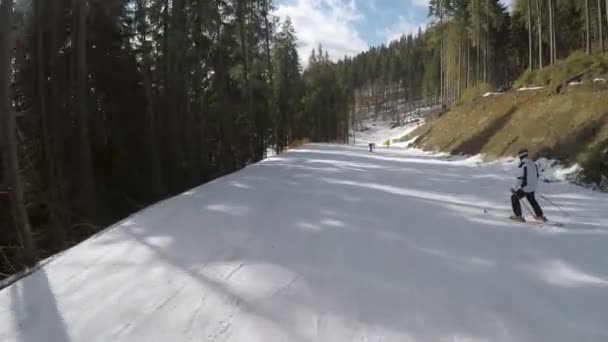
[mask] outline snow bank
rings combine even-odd
[[[576,182],[583,170],[581,166],[577,164],[567,166],[554,159],[541,158],[536,160],[541,176],[541,180],[547,183],[560,182]],[[436,151],[426,151],[411,149],[412,153],[422,154],[439,158],[444,158],[463,166],[473,166],[494,165],[501,164],[510,167],[516,167],[519,159],[512,157],[501,158],[490,161],[482,154],[471,156],[455,156],[444,152]],[[407,135],[417,128],[420,124],[409,125],[393,129],[390,129],[390,124],[387,122],[374,122],[372,128],[365,132],[359,137],[361,144],[367,144],[368,141],[375,142],[378,146],[387,139],[397,139]],[[390,147],[401,148],[410,148],[412,142],[417,138],[415,137],[407,141],[396,143],[392,143]]]
[[[575,180],[579,176],[582,171],[581,165],[575,164],[570,166],[566,166],[562,165],[559,161],[543,158],[536,160],[537,164],[541,173],[541,179],[546,182],[570,182]]]
[[[495,92],[487,92],[481,96],[483,97],[487,97],[492,96],[501,95],[501,93]]]
[[[390,122],[367,120],[362,123],[362,127],[365,127],[365,130],[357,132],[355,138],[357,145],[366,145],[370,143],[375,143],[379,148],[387,140],[391,140],[391,146],[401,147],[408,146],[403,143],[393,143],[394,140],[400,139],[407,135],[424,123],[424,119],[419,119],[419,121],[414,123],[404,125],[393,128]]]
[[[546,87],[540,86],[536,86],[532,87],[522,87],[517,89],[517,91],[528,91],[544,89]]]

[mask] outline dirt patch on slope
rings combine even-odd
[[[600,183],[608,174],[608,89],[596,87],[579,86],[570,88],[563,95],[549,96],[544,90],[518,92],[514,91],[494,96],[482,97],[455,107],[436,120],[427,123],[416,130],[404,139],[417,138],[413,144],[426,150],[438,150],[458,154],[474,154],[483,153],[490,159],[505,156],[513,156],[521,147],[528,147],[533,156],[555,158],[569,164],[578,162],[586,169],[585,175],[588,181]]]

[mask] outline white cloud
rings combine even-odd
[[[379,8],[377,2],[380,0],[369,0],[365,2],[369,9],[373,12],[377,14],[384,14],[385,12]]]
[[[412,0],[412,5],[420,7],[427,8],[429,7],[429,0]]]
[[[363,18],[354,0],[294,0],[287,4],[280,4],[275,14],[283,20],[289,16],[293,22],[298,39],[298,51],[303,64],[307,63],[311,50],[321,44],[328,52],[332,60],[337,60],[347,55],[353,55],[367,49],[368,45],[360,36],[353,23]]]
[[[402,35],[406,35],[411,33],[414,34],[418,32],[419,27],[425,28],[426,24],[422,24],[418,23],[413,19],[413,15],[410,14],[408,19],[402,16],[399,16],[398,21],[391,26],[384,29],[381,33],[384,37],[386,43],[390,43],[391,41],[399,39]]]

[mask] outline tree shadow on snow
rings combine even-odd
[[[325,341],[367,339],[431,341],[464,339],[503,341],[570,341],[584,337],[596,341],[608,336],[605,311],[608,285],[607,262],[593,252],[604,250],[608,239],[602,235],[550,235],[526,226],[512,224],[498,218],[509,213],[508,195],[500,199],[476,188],[478,179],[468,176],[477,170],[426,157],[379,154],[352,157],[356,149],[307,144],[298,152],[288,152],[279,160],[253,165],[240,172],[192,190],[139,215],[108,232],[104,244],[126,244],[129,250],[145,249],[156,257],[139,258],[118,266],[115,272],[138,273],[131,287],[146,279],[146,283],[134,288],[144,297],[148,287],[165,283],[152,270],[162,268],[173,277],[181,273],[200,286],[201,296],[217,296],[232,304],[236,315],[250,323],[264,320],[280,333],[270,340]],[[49,320],[59,342],[68,337],[47,282],[46,290],[38,288],[41,304],[52,308]],[[557,194],[554,199],[559,202],[573,196]],[[112,263],[130,256],[109,256]],[[394,172],[400,168],[410,168],[418,172]],[[487,178],[493,182],[504,182],[500,176]],[[46,276],[33,282],[44,284]]]
[[[64,320],[57,306],[53,292],[50,285],[44,268],[41,268],[19,282],[12,285],[8,290],[11,295],[11,310],[14,314],[15,330],[19,332],[18,342],[38,342],[42,341],[63,342],[71,342]]]
[[[245,310],[275,322],[295,335],[295,325],[280,311],[303,310],[320,315],[325,311],[341,315],[367,327],[378,326],[406,335],[415,340],[439,340],[456,336],[497,340],[568,340],[584,332],[583,326],[570,328],[570,333],[554,330],[556,311],[560,322],[578,320],[560,308],[562,298],[572,301],[585,297],[589,291],[603,291],[602,269],[580,270],[575,264],[589,264],[590,260],[577,254],[552,251],[555,246],[564,245],[557,250],[568,250],[568,240],[547,241],[540,233],[500,221],[483,213],[484,207],[508,212],[508,204],[492,203],[462,191],[462,184],[453,187],[454,193],[432,191],[434,184],[424,184],[404,178],[402,187],[396,186],[392,173],[372,168],[373,180],[357,170],[343,170],[333,178],[318,169],[302,169],[294,174],[290,168],[271,164],[273,178],[261,177],[246,179],[249,186],[267,190],[274,197],[261,200],[262,194],[222,189],[221,206],[203,191],[194,191],[190,199],[204,210],[183,222],[200,222],[204,227],[185,227],[169,230],[149,230],[156,220],[147,218],[134,223],[145,228],[134,239],[143,245],[150,234],[172,235],[172,244],[162,249],[151,246],[161,257],[199,281],[239,301]],[[249,265],[271,264],[297,275],[297,283],[304,284],[320,297],[313,299],[293,294],[285,298],[271,298],[263,304],[250,301],[230,289],[225,280],[211,280],[196,265],[231,263],[238,265],[228,274],[239,273]],[[502,229],[489,229],[488,224],[479,224],[472,218],[485,218],[498,224]],[[597,302],[587,303],[588,312],[601,313],[603,304]],[[550,265],[547,272],[536,275],[532,270],[536,265]],[[216,210],[212,208],[237,208],[248,207],[242,216],[229,210]],[[228,244],[232,230],[239,232],[240,243]],[[577,241],[597,245],[604,240],[590,237]],[[528,302],[523,309],[513,302],[513,297],[521,297]],[[291,204],[273,212],[273,206],[286,201]],[[201,251],[214,250],[211,254],[189,253],[197,248]],[[220,245],[231,245],[230,251],[217,250]],[[588,334],[601,337],[607,331],[596,331]],[[454,222],[453,227],[442,227],[447,222]],[[422,221],[419,213],[429,213]],[[534,320],[535,326],[530,329],[529,320]],[[434,167],[427,171],[442,172]],[[183,208],[190,216],[191,208]]]

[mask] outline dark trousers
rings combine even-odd
[[[540,206],[536,200],[534,192],[527,193],[520,189],[511,196],[512,207],[514,213],[517,217],[521,217],[522,213],[520,200],[525,197],[531,205],[537,217],[543,217],[544,215],[542,210]]]

